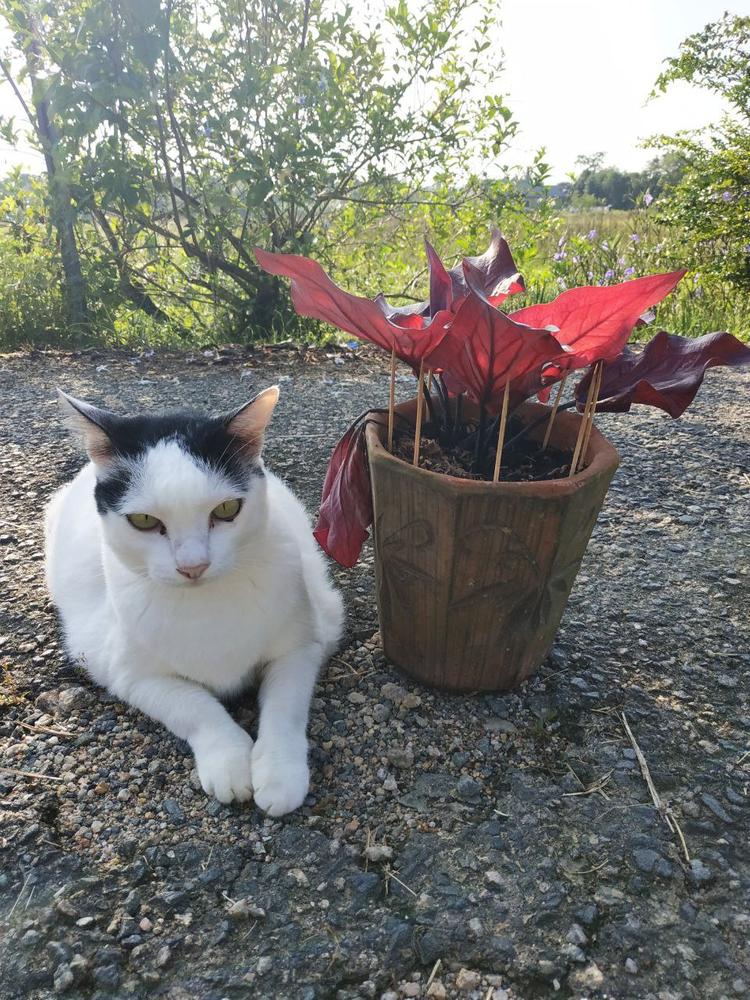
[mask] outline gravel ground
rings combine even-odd
[[[464,697],[433,693],[406,679],[384,659],[378,642],[370,550],[356,571],[336,573],[349,611],[347,642],[322,675],[311,715],[313,792],[299,812],[272,822],[252,806],[222,806],[201,793],[186,747],[157,725],[96,689],[61,652],[57,624],[43,587],[41,526],[43,502],[82,462],[58,422],[53,385],[109,406],[230,406],[275,380],[284,390],[267,449],[268,461],[315,510],[330,445],[356,413],[387,398],[381,362],[365,354],[333,356],[282,349],[208,356],[20,355],[1,357],[0,667],[0,997],[154,997],[184,1000],[235,998],[488,997],[733,998],[750,992],[750,740],[747,522],[750,469],[748,442],[750,374],[711,372],[693,410],[679,422],[649,410],[599,421],[621,450],[622,462],[588,551],[555,648],[536,678],[512,695]],[[674,822],[673,832],[655,807],[622,721],[623,710]],[[233,709],[252,731],[256,711],[250,694]]]

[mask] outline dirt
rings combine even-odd
[[[476,433],[475,427],[466,425],[455,433],[458,444],[442,444],[432,426],[427,424],[421,437],[418,461],[419,468],[463,479],[493,481],[498,431],[489,436],[476,472],[473,450],[461,446],[461,442]],[[550,480],[568,477],[572,455],[550,446],[543,450],[536,442],[518,436],[524,430],[520,421],[511,418],[505,439],[511,446],[504,448],[498,477],[504,482],[521,482]],[[414,430],[399,426],[394,432],[394,455],[413,465]]]
[[[367,352],[279,350],[253,353],[22,355],[0,357],[0,789],[0,997],[193,1000],[442,997],[505,1000],[557,997],[669,1000],[744,997],[750,984],[750,654],[748,524],[750,512],[749,373],[710,372],[693,408],[679,422],[645,408],[596,420],[621,453],[621,462],[580,571],[554,648],[535,678],[509,695],[456,696],[431,691],[402,676],[378,644],[371,545],[354,571],[333,568],[349,610],[346,641],[322,673],[310,716],[312,792],[299,812],[279,820],[266,819],[253,805],[221,806],[202,795],[187,748],[162,728],[97,688],[62,653],[58,623],[44,590],[41,513],[46,499],[83,461],[59,424],[53,386],[120,410],[187,405],[227,410],[275,381],[283,390],[266,457],[314,513],[331,447],[356,415],[387,400],[387,371]],[[669,818],[657,808],[622,718],[627,720]],[[231,708],[252,733],[257,719],[250,693]],[[413,379],[403,373],[398,382],[400,399],[412,394]]]

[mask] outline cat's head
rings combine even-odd
[[[240,408],[224,415],[206,416],[188,411],[158,415],[119,416],[59,392],[60,404],[69,427],[82,438],[96,471],[95,499],[107,544],[130,570],[163,584],[192,587],[223,575],[232,569],[243,551],[247,551],[266,516],[265,472],[261,456],[265,431],[280,393],[274,385]]]

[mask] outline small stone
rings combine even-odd
[[[300,868],[294,868],[289,870],[288,875],[301,887],[305,887],[309,886],[309,880],[306,874]]]
[[[89,972],[90,966],[90,962],[79,953],[76,953],[73,957],[69,964],[70,969],[73,974],[75,983],[79,983],[85,979]]]
[[[383,698],[396,704],[400,704],[406,693],[404,689],[399,685],[392,682],[388,682],[381,687],[381,694]]]
[[[245,899],[240,899],[231,903],[227,909],[227,913],[230,919],[238,921],[249,919],[250,914],[248,901]]]
[[[715,816],[723,822],[729,824],[733,824],[733,819],[727,812],[718,800],[713,796],[704,792],[701,796],[703,802]]]
[[[571,973],[569,977],[569,982],[575,989],[590,990],[598,989],[604,981],[604,977],[601,971],[595,963],[591,963],[584,968]]]
[[[53,985],[55,992],[60,993],[64,992],[70,988],[74,983],[75,979],[73,972],[67,964],[60,964],[54,972],[53,981]]]
[[[163,805],[164,810],[176,823],[183,823],[185,819],[185,816],[182,808],[176,800],[169,798],[164,800]]]
[[[390,707],[381,703],[377,703],[372,710],[372,714],[374,721],[380,724],[384,723],[391,715],[391,711]]]
[[[398,784],[395,778],[391,774],[383,781],[383,787],[386,791],[395,793],[398,792]]]
[[[150,932],[153,928],[153,922],[147,917],[143,917],[139,923],[139,929],[145,933]]]
[[[96,919],[92,916],[85,916],[76,921],[76,926],[84,929],[89,927],[93,925]]]
[[[89,690],[81,686],[75,686],[60,691],[57,701],[57,705],[58,713],[64,718],[80,710],[88,705],[92,696]]]
[[[628,957],[625,962],[625,969],[629,974],[634,975],[638,973],[638,965],[632,958]]]
[[[400,990],[403,996],[412,998],[419,997],[422,991],[422,988],[420,984],[416,982],[408,983],[400,987]]]
[[[393,850],[390,846],[383,844],[381,845],[375,844],[367,846],[364,850],[364,856],[370,861],[374,862],[389,861],[393,856]]]
[[[119,969],[113,964],[96,967],[93,972],[93,980],[100,986],[111,989],[115,989],[120,984],[120,974]]]
[[[353,691],[348,694],[348,698],[349,702],[353,704],[358,705],[364,704],[367,700],[366,696],[360,692],[356,691]]]
[[[432,982],[427,990],[426,995],[428,998],[432,998],[432,1000],[446,1000],[447,994],[446,989],[442,982],[442,981],[436,979]]]
[[[139,910],[141,905],[141,896],[137,889],[132,889],[128,894],[123,904],[123,908],[126,913],[134,917]]]
[[[55,905],[55,909],[60,916],[70,923],[74,923],[79,917],[79,911],[64,897],[59,899]]]
[[[411,750],[402,748],[394,747],[388,751],[387,757],[390,763],[394,766],[403,769],[407,769],[412,767],[414,763],[414,755]]]
[[[485,880],[487,884],[493,888],[498,888],[502,887],[503,883],[502,875],[496,870],[488,870],[485,874]]]
[[[457,790],[459,797],[466,801],[470,801],[476,799],[481,795],[482,787],[478,782],[468,776],[464,775],[458,780]]]
[[[714,878],[714,872],[699,859],[693,858],[690,863],[690,875],[693,881],[699,885],[708,885]]]
[[[471,971],[465,968],[461,968],[456,977],[456,988],[462,992],[469,993],[478,988],[482,977],[477,972]]]
[[[271,970],[273,963],[272,957],[268,956],[262,956],[258,961],[256,969],[258,975],[262,976]]]
[[[574,923],[571,927],[566,936],[567,941],[574,945],[580,946],[584,946],[588,944],[588,939],[583,929],[580,924]]]
[[[422,700],[420,696],[412,692],[408,692],[403,698],[401,702],[401,707],[408,709],[414,709],[418,707],[422,704]]]
[[[649,873],[653,871],[657,863],[660,859],[660,855],[651,849],[643,848],[633,851],[633,859],[637,868],[642,872]]]
[[[499,718],[493,718],[485,721],[485,729],[490,732],[512,734],[517,732],[517,728],[513,723],[508,720]]]
[[[94,820],[91,824],[91,830],[95,835],[100,833],[104,827],[103,821],[98,820]]]
[[[158,968],[163,968],[168,964],[171,958],[171,948],[167,945],[162,946],[156,954],[155,963]]]

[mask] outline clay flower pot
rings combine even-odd
[[[511,483],[464,480],[415,468],[387,452],[382,416],[373,414],[366,433],[373,496],[376,585],[382,643],[387,657],[408,674],[431,686],[457,691],[509,690],[537,671],[552,644],[589,539],[620,457],[614,447],[593,427],[584,469],[571,478],[550,481]],[[550,443],[563,451],[573,451],[581,416],[561,411],[555,421]],[[524,423],[532,422],[549,409],[527,402],[515,412]],[[415,400],[396,408],[413,423]],[[546,427],[542,422],[529,437],[540,441]]]

